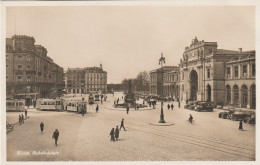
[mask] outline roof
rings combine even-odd
[[[240,52],[232,50],[218,49],[217,50],[216,54],[242,54],[255,53],[255,50],[246,51]]]

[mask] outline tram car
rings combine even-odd
[[[80,97],[75,97],[73,98],[65,98],[61,101],[63,101],[63,104],[64,110],[72,112],[77,112],[79,113],[86,109],[86,106],[87,102],[85,101],[86,100]]]
[[[63,109],[62,100],[58,98],[59,99],[38,99],[36,102],[36,110],[49,111],[62,111]]]
[[[10,112],[14,111],[12,112],[21,111],[25,111],[25,100],[23,99],[7,99],[6,102],[6,111]]]
[[[94,97],[95,101],[100,101],[100,95],[98,94],[94,94]]]
[[[90,94],[89,97],[88,101],[90,105],[94,104],[95,102],[95,100],[93,94]]]

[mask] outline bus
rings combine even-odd
[[[12,112],[21,111],[25,111],[25,100],[23,99],[7,99],[6,102],[6,111],[10,112],[14,111]]]
[[[40,110],[47,111],[45,110],[49,111],[47,110],[52,111],[62,111],[63,109],[62,102],[60,98],[56,98],[58,99],[38,99],[36,102],[36,110]]]

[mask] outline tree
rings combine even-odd
[[[139,72],[136,79],[136,87],[137,91],[145,92],[149,91],[149,78],[150,80],[149,72],[145,71],[141,71],[143,72]]]

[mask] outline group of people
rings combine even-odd
[[[19,123],[20,125],[25,123],[24,122],[25,119],[23,114],[19,114],[19,118],[17,119],[19,119]]]
[[[53,132],[52,140],[53,138],[55,140],[55,144],[57,148],[58,136],[59,138],[59,133],[58,129],[54,129],[56,130]],[[44,129],[44,124],[42,121],[40,124],[41,135],[43,133]]]
[[[115,128],[111,128],[113,129],[111,130],[109,136],[112,138],[109,140],[114,141],[119,139],[119,130],[120,132],[122,127],[123,128],[125,132],[126,130],[124,126],[124,118],[123,120],[122,118],[120,127],[119,129],[117,125],[115,130]]]
[[[170,105],[169,103],[167,106],[168,110],[171,108],[173,111],[174,105],[172,104]]]

